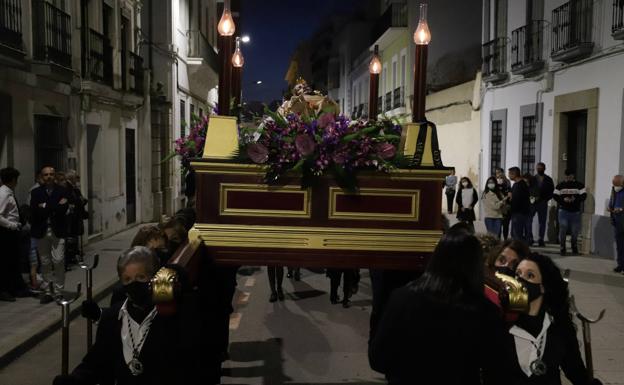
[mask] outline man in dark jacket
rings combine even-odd
[[[577,238],[581,230],[581,212],[582,204],[585,200],[587,196],[586,190],[584,184],[575,180],[575,174],[570,170],[565,170],[565,180],[557,185],[554,191],[554,198],[559,205],[558,216],[559,226],[560,250],[561,256],[566,255],[566,236],[569,229],[571,236],[571,246],[573,254],[578,254]]]
[[[41,304],[50,303],[53,299],[53,295],[60,295],[59,291],[64,288],[65,273],[64,252],[68,226],[67,221],[67,212],[69,205],[69,197],[66,190],[55,183],[55,169],[50,166],[46,166],[41,169],[43,184],[31,192],[31,199],[30,203],[32,215],[31,236],[37,240],[37,248],[41,262],[42,275],[46,286],[45,292],[41,298]]]
[[[529,187],[522,177],[519,167],[513,167],[508,170],[509,177],[514,183],[511,190],[508,194],[511,200],[511,211],[512,238],[521,241],[527,242],[529,238],[527,231],[530,218],[531,209],[530,206],[530,194]]]
[[[531,221],[532,221],[536,213],[538,217],[539,229],[538,247],[545,247],[544,237],[546,228],[548,207],[548,202],[553,198],[554,183],[551,177],[545,174],[546,167],[544,163],[541,162],[536,165],[536,174],[533,180],[535,184],[536,192],[535,200],[532,204]]]
[[[624,273],[624,176],[620,175],[614,175],[612,182],[613,185],[608,209],[611,217],[611,222],[614,228],[614,234],[616,242],[616,249],[617,253],[616,262],[616,267],[612,270],[617,273]]]

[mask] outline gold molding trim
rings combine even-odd
[[[355,228],[341,228],[290,226],[233,225],[219,224],[198,224],[193,227],[193,232],[199,235],[206,245],[210,247],[236,247],[253,249],[262,248],[306,249],[315,250],[346,250],[392,252],[432,252],[442,236],[442,232],[434,230],[414,230]]]
[[[252,175],[265,176],[267,167],[265,165],[253,164],[201,161],[195,161],[190,164],[197,173],[210,174],[248,175]],[[445,169],[400,169],[396,168],[387,173],[381,172],[364,172],[358,173],[358,176],[364,177],[385,178],[405,180],[412,180],[435,181],[443,180],[448,175],[449,171]]]
[[[354,194],[345,193],[340,187],[330,187],[329,192],[328,219],[357,220],[392,221],[400,221],[419,222],[419,216],[420,190],[402,189],[366,188],[360,188],[355,195],[372,196],[395,197],[406,197],[411,198],[411,212],[408,214],[386,213],[364,212],[339,212],[336,207],[336,200],[338,196],[354,195]]]
[[[229,183],[221,183],[219,190],[219,215],[224,216],[247,216],[264,217],[287,218],[311,218],[311,193],[309,189],[303,190],[299,186],[291,185],[276,187],[271,187],[267,185],[255,184]],[[298,211],[294,210],[279,210],[257,209],[248,209],[228,208],[228,192],[256,192],[293,193],[302,194],[303,209]]]

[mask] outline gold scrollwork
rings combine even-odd
[[[151,280],[152,292],[152,299],[154,303],[161,303],[173,301],[174,297],[175,288],[178,283],[178,279],[177,272],[173,269],[162,267]]]

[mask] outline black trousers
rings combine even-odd
[[[343,300],[347,300],[351,297],[351,293],[352,287],[356,281],[356,271],[348,269],[344,270],[340,269],[327,269],[327,274],[330,279],[330,298],[338,298],[338,290],[342,277],[343,285]]]
[[[19,246],[20,238],[20,232],[0,227],[0,247],[2,247],[2,251],[0,259],[0,291],[5,291],[14,295],[18,292],[27,289],[26,285],[20,274],[20,250]]]
[[[447,188],[445,192],[447,200],[447,210],[448,214],[452,214],[453,213],[453,209],[455,196],[455,190],[450,190]]]

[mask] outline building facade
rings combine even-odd
[[[481,132],[482,136],[482,183],[495,167],[507,168],[518,165],[524,173],[532,171],[536,162],[543,161],[556,182],[561,180],[566,169],[573,171],[578,179],[586,185],[588,197],[583,209],[582,251],[613,256],[611,232],[606,209],[611,190],[611,177],[624,169],[624,117],[623,113],[624,77],[624,48],[623,1],[613,0],[598,2],[587,0],[483,0],[483,99]],[[556,215],[550,215],[549,239],[554,239],[552,223]],[[551,206],[551,214],[555,214],[555,208]]]

